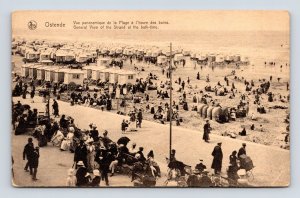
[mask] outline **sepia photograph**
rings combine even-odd
[[[11,134],[12,186],[20,187],[105,188],[109,187],[154,188],[230,188],[285,187],[290,186],[290,17],[288,11],[254,10],[200,10],[178,11],[163,10],[127,11],[19,11],[12,12],[11,59],[11,117]]]

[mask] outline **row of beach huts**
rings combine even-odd
[[[72,69],[65,66],[53,65],[42,63],[30,63],[28,64],[23,64],[21,67],[21,76],[26,78],[39,80],[49,82],[58,83],[62,83],[67,85],[71,83],[75,83],[77,85],[82,85],[87,82],[99,81],[122,85],[126,84],[134,84],[136,79],[136,72],[128,70],[120,69],[117,67],[111,67],[109,68],[104,66],[98,65],[93,65],[85,66],[80,69]]]
[[[140,60],[151,59],[155,59],[158,65],[163,65],[168,63],[170,55],[169,49],[155,46],[133,46],[117,44],[119,45],[112,44],[108,45],[102,44],[88,43],[68,42],[64,42],[58,43],[35,40],[27,41],[14,39],[12,43],[12,49],[17,53],[24,57],[27,62],[50,61],[50,60],[57,63],[71,63],[69,62],[85,63],[89,61],[94,62],[99,56],[111,58],[122,57],[122,58],[135,57]],[[220,53],[192,53],[191,51],[178,48],[172,51],[174,61],[178,61],[190,59],[202,63],[228,63],[249,64],[249,60],[248,57],[237,54],[231,54],[227,55]]]

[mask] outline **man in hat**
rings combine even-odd
[[[216,174],[220,174],[221,172],[222,167],[222,163],[223,155],[221,147],[222,143],[220,141],[214,148],[213,153],[212,151],[213,161],[211,167],[213,170],[214,168],[214,173]]]
[[[32,159],[32,155],[34,151],[34,147],[33,140],[32,138],[28,138],[28,143],[24,146],[23,155],[23,159],[24,161],[26,157],[27,158],[27,162],[24,168],[25,171],[27,172]],[[32,174],[32,172],[29,173]]]
[[[211,179],[208,175],[209,172],[205,169],[204,171],[203,169],[202,175],[199,180],[200,187],[213,187],[214,185]]]
[[[95,169],[94,171],[93,169],[93,173],[94,177],[91,182],[90,185],[92,187],[99,187],[100,185],[101,179],[99,170]]]
[[[200,163],[195,166],[195,169],[199,171],[201,174],[205,168],[206,170],[206,165],[203,164],[203,160],[201,159],[200,158]]]
[[[74,164],[75,162],[77,167],[77,163],[80,161],[82,161],[86,167],[87,165],[87,150],[86,145],[85,145],[83,140],[80,140],[80,142],[78,146],[76,148],[74,154]]]
[[[111,152],[110,154],[107,149],[103,146],[101,146],[99,150],[97,152],[95,157],[95,161],[99,164],[101,173],[101,176],[102,180],[105,180],[106,186],[109,186],[108,174],[109,170],[109,166],[112,160]]]
[[[76,172],[76,186],[80,187],[85,186],[89,183],[89,175],[87,170],[85,166],[84,165],[83,161],[78,161],[78,163],[76,164],[78,168]]]
[[[208,143],[210,138],[209,139],[209,134],[211,130],[210,124],[208,119],[206,119],[206,122],[204,126],[203,140]]]
[[[103,134],[103,136],[102,141],[105,147],[108,148],[108,145],[111,141],[109,137],[108,136],[108,132],[106,129]]]
[[[32,160],[30,162],[30,166],[29,164],[32,174],[32,178],[35,182],[37,180],[36,175],[37,175],[37,171],[39,162],[39,147],[35,147],[35,148],[32,154]]]
[[[99,133],[97,129],[97,127],[94,123],[92,126],[92,129],[90,131],[90,135],[96,143],[97,142],[99,141]]]
[[[238,157],[239,159],[241,155],[246,155],[246,143],[242,143],[242,147],[239,149],[238,153]]]

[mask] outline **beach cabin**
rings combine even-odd
[[[100,75],[101,71],[107,69],[106,67],[100,66],[94,66],[92,67],[91,68],[92,71],[91,75],[91,79],[93,80],[97,80],[101,79],[101,81],[107,81],[109,77],[108,75],[105,75],[105,73]]]
[[[64,82],[64,79],[65,71],[68,71],[65,69],[57,69],[59,70],[55,70],[54,73],[54,77],[53,82],[55,83],[59,83]]]
[[[158,56],[157,59],[157,63],[158,65],[162,65],[167,64],[168,60],[168,58],[166,56],[162,55],[160,56]]]
[[[98,58],[97,61],[97,66],[108,66],[111,62],[112,61],[108,58]]]
[[[49,68],[46,66],[41,66],[37,68],[37,75],[36,79],[39,80],[44,80],[45,78],[45,69]]]
[[[116,53],[114,49],[110,49],[108,55],[111,56],[115,55],[115,53]]]
[[[241,60],[241,55],[239,54],[237,54],[233,56],[233,61],[236,62],[240,62]]]
[[[135,83],[136,77],[136,73],[133,71],[127,71],[121,70],[118,75],[118,84],[121,85],[127,84],[125,85],[131,84],[131,85]]]
[[[173,61],[174,60],[175,61],[179,61],[184,60],[184,58],[183,54],[175,54],[174,57]]]
[[[36,79],[37,77],[37,68],[41,66],[42,65],[36,64],[34,64],[30,66],[29,69],[29,78]]]
[[[224,56],[222,55],[217,55],[215,61],[217,64],[220,64],[224,62]]]
[[[100,71],[100,77],[101,81],[108,81],[108,82],[113,84],[118,82],[118,74],[119,74],[121,70],[120,69],[112,68],[108,68],[110,69],[105,69]]]
[[[133,49],[129,48],[125,48],[123,52],[123,55],[130,56],[134,55],[133,54]]]
[[[40,54],[40,58],[39,59],[40,61],[49,60],[51,59],[51,52],[49,51],[42,51]]]
[[[83,85],[84,75],[84,71],[77,69],[68,69],[64,70],[64,84],[76,83],[74,84],[78,85]]]
[[[88,66],[84,66],[82,69],[82,70],[84,73],[84,78],[87,79],[91,79],[92,77],[93,69],[95,69],[98,67],[94,65],[90,65]]]
[[[82,53],[77,56],[76,57],[76,62],[80,63],[84,63],[87,62],[87,61],[89,58],[87,54],[83,53]]]
[[[245,56],[242,56],[241,59],[241,63],[245,64],[249,64],[249,58]]]
[[[216,55],[214,54],[209,54],[207,57],[208,62],[215,62],[216,58]]]
[[[123,53],[123,49],[121,48],[117,48],[115,52],[117,55],[122,54]]]
[[[58,71],[58,67],[48,67],[46,68],[45,69],[45,81],[52,82],[54,79],[54,74],[57,69]]]
[[[39,58],[39,52],[30,50],[26,52],[25,57],[26,61],[29,62],[34,62],[38,60]]]
[[[25,64],[21,66],[21,76],[23,77],[25,77],[29,76],[29,67],[33,64]]]
[[[233,62],[234,61],[234,57],[232,55],[228,55],[226,56],[225,57],[225,61],[229,63],[229,62]]]
[[[70,62],[75,60],[75,56],[73,52],[69,52],[62,50],[57,50],[55,54],[55,56],[56,62],[61,63]]]

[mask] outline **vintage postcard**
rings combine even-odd
[[[289,13],[285,11],[17,11],[12,13],[12,39],[11,43],[12,65],[12,144],[12,185],[18,187],[229,187],[287,187],[290,183],[290,135],[289,131],[290,103],[290,34]]]

